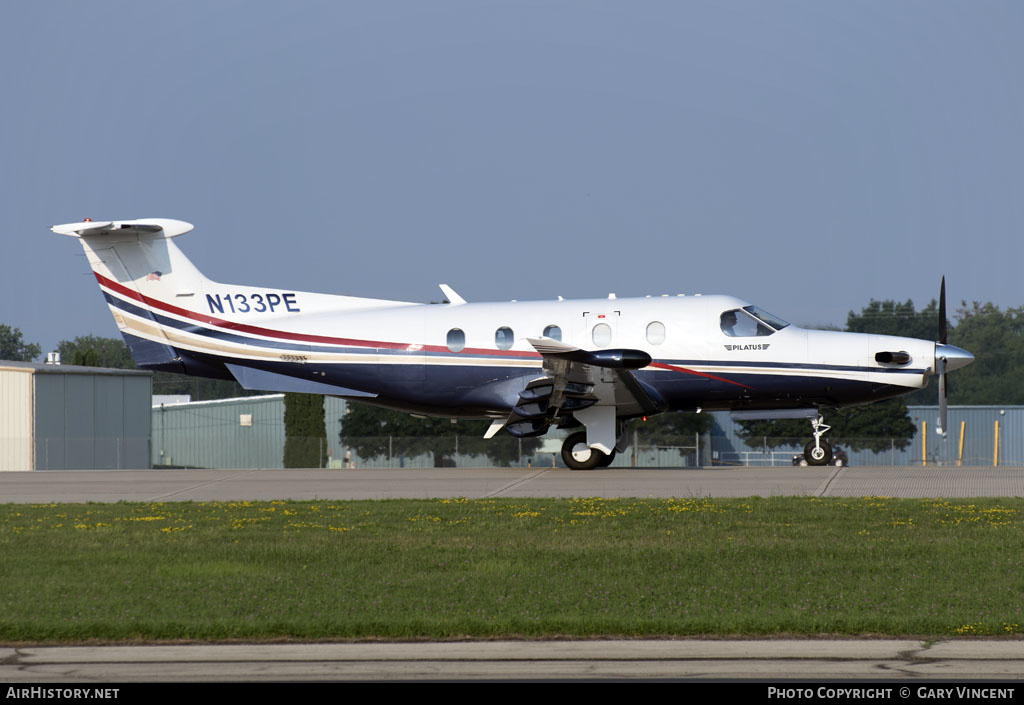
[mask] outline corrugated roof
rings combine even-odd
[[[27,372],[51,374],[85,374],[131,376],[153,376],[153,372],[144,370],[132,370],[126,369],[93,367],[70,365],[54,365],[42,363],[0,360],[0,369],[8,369]]]

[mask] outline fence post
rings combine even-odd
[[[998,466],[998,454],[999,432],[999,420],[997,419],[994,425],[994,447],[993,462],[993,466]]]
[[[959,442],[958,447],[958,451],[957,466],[960,467],[962,466],[963,449],[965,432],[965,425],[966,421],[962,419],[961,424]]]

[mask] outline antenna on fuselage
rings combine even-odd
[[[465,299],[461,297],[458,293],[447,284],[439,284],[439,287],[451,305],[459,305],[467,303]]]

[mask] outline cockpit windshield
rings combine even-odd
[[[744,310],[753,315],[777,331],[787,327],[789,323],[755,306],[751,305],[744,307]]]
[[[720,319],[721,329],[728,337],[745,337],[768,336],[789,325],[787,322],[764,311],[754,306],[747,306],[740,309],[734,309],[722,313]]]

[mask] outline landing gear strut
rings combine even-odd
[[[606,467],[614,460],[615,452],[609,455],[588,446],[587,441],[587,435],[585,431],[570,434],[565,440],[561,450],[562,459],[566,466],[572,470],[589,470],[599,467]]]
[[[819,415],[811,421],[814,439],[805,446],[804,453],[804,457],[807,465],[814,466],[822,466],[827,465],[832,461],[833,455],[831,447],[828,442],[821,438],[824,433],[828,431],[831,427],[823,423],[823,417]]]

